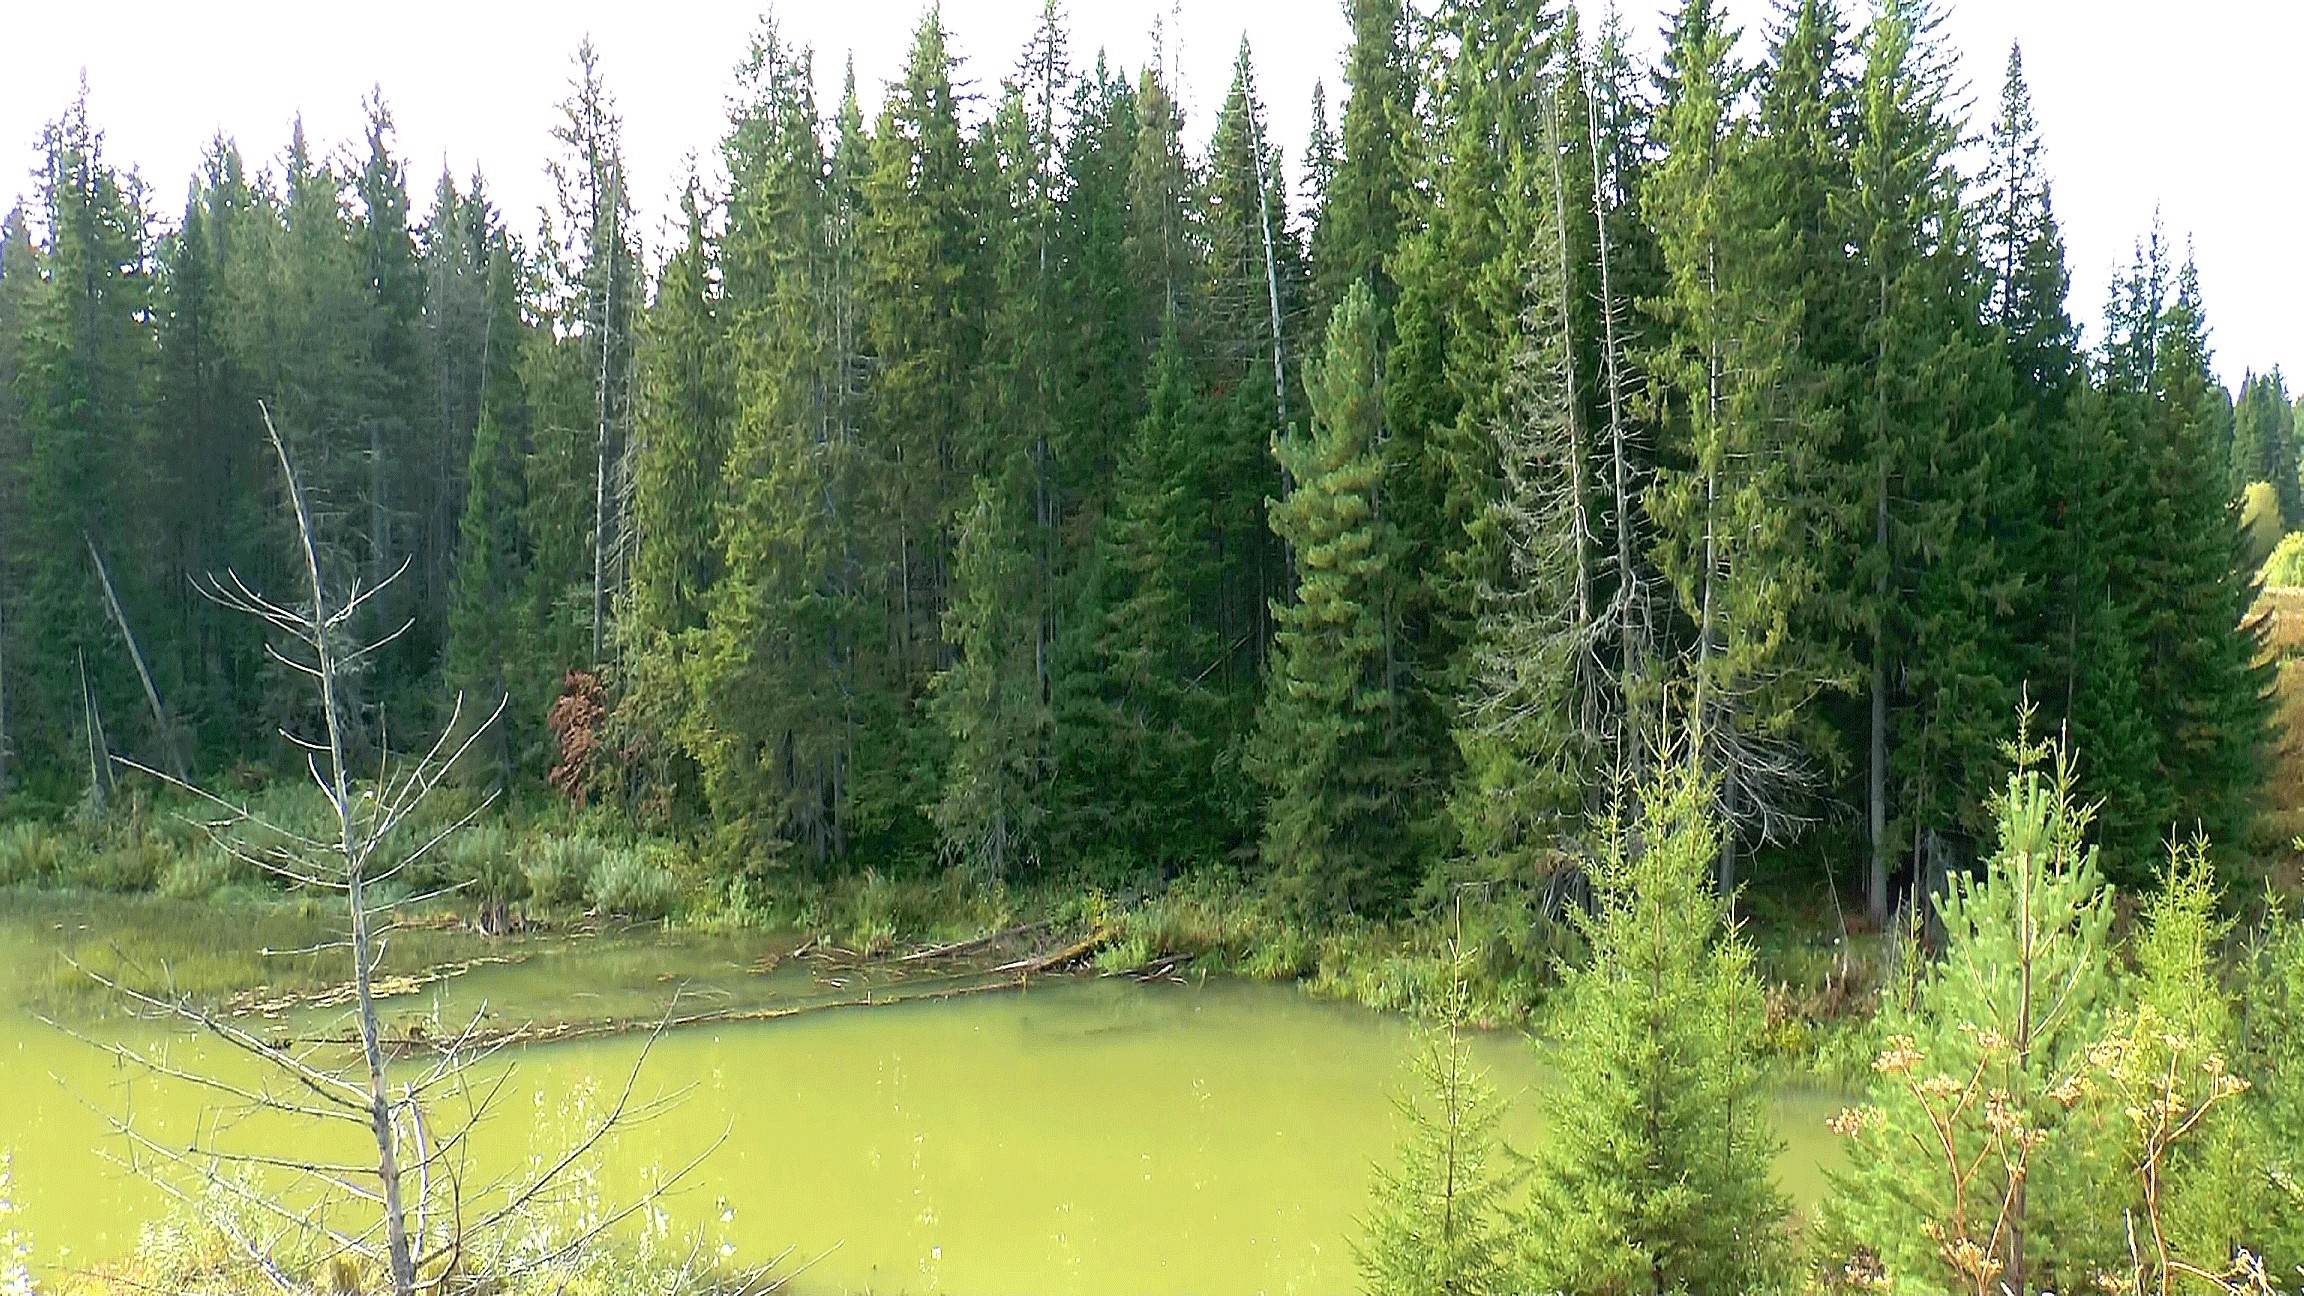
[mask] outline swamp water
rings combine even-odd
[[[1307,997],[1292,987],[1227,981],[1185,985],[1058,977],[1026,990],[677,1029],[652,1045],[635,1096],[670,1101],[622,1137],[596,1178],[603,1201],[626,1200],[653,1176],[710,1153],[665,1206],[676,1228],[701,1228],[751,1262],[783,1253],[813,1262],[794,1288],[803,1292],[1268,1293],[1356,1290],[1351,1244],[1373,1163],[1390,1155],[1411,1030],[1400,1019]],[[160,902],[0,897],[0,1151],[13,1152],[19,1230],[31,1238],[39,1265],[86,1263],[121,1253],[168,1203],[150,1183],[98,1154],[123,1150],[106,1117],[132,1105],[140,1129],[179,1139],[216,1106],[180,1081],[136,1080],[103,1051],[35,1019],[49,1014],[93,1038],[133,1038],[155,1028],[94,1017],[96,1005],[56,951],[74,947],[85,961],[144,942],[228,982],[248,949],[307,944],[323,918],[231,915]],[[648,931],[484,943],[450,934],[403,933],[403,959],[509,957],[387,1003],[394,1017],[461,1022],[484,1003],[494,1020],[513,1023],[661,1013],[677,987],[682,1008],[773,1004],[824,992],[823,973],[755,970],[769,943]],[[499,1173],[561,1149],[583,1125],[569,1109],[612,1100],[646,1043],[630,1035],[519,1049],[497,1113],[477,1137]],[[1784,1186],[1799,1202],[1813,1201],[1833,1147],[1822,1123],[1838,1099],[1792,1092],[1778,1097]],[[1480,1038],[1479,1059],[1513,1104],[1506,1137],[1523,1148],[1539,1139],[1543,1066],[1516,1033]],[[187,1040],[174,1046],[180,1062],[215,1053]]]

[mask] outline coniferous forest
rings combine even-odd
[[[1785,0],[1757,33],[1732,28],[1718,0],[1683,0],[1656,41],[1553,0],[1346,0],[1352,43],[1303,140],[1273,139],[1246,42],[1210,129],[1185,120],[1167,75],[1074,48],[1052,0],[1027,48],[970,82],[933,7],[878,102],[761,23],[711,167],[657,243],[642,239],[611,81],[586,43],[547,147],[556,205],[536,218],[498,208],[483,176],[412,176],[380,96],[355,142],[216,140],[182,190],[114,161],[85,92],[45,129],[43,170],[0,237],[0,816],[79,822],[141,795],[112,756],[203,786],[255,790],[304,776],[317,703],[273,633],[202,592],[227,571],[253,589],[296,589],[304,562],[267,423],[302,477],[329,578],[363,592],[344,704],[365,752],[462,725],[466,784],[682,844],[676,885],[725,908],[781,886],[898,879],[975,892],[1038,887],[1130,902],[1215,874],[1307,935],[1274,966],[1309,973],[1320,933],[1426,920],[1518,895],[1556,943],[1521,956],[1561,1015],[1572,1118],[1529,1163],[1460,1166],[1455,1131],[1489,1139],[1496,1116],[1457,1034],[1479,1017],[1461,975],[1428,1000],[1426,1145],[1380,1185],[1364,1267],[1378,1291],[1752,1291],[1790,1272],[1752,1061],[1728,1036],[1763,1037],[1788,1016],[1755,977],[1736,898],[1757,893],[1853,932],[1905,931],[1940,963],[1880,974],[1873,1105],[1850,1110],[1848,1183],[1815,1225],[1856,1289],[1920,1273],[1978,1293],[2148,1264],[2083,1203],[2129,1191],[2077,1092],[2208,1068],[2207,1092],[2152,1091],[2204,1115],[2235,1095],[2196,1050],[2231,1022],[2154,1030],[2214,999],[2234,920],[2286,850],[2276,794],[2278,657],[2259,573],[2304,585],[2297,407],[2277,372],[2222,386],[2199,280],[2180,237],[2143,229],[2088,342],[2021,58],[1962,73],[1930,0]],[[2277,1177],[2215,1176],[2243,1126],[2222,1117],[2154,1144],[2215,1273],[2270,1215]],[[2013,1237],[1919,1200],[1930,1136],[1952,1157],[1952,1185],[2017,1220]],[[1680,1092],[1682,1125],[1642,1127],[1623,1074]],[[2013,967],[2064,987],[2043,1016],[1995,979]],[[1419,1178],[1464,1169],[1466,1234]]]
[[[475,177],[413,187],[378,99],[364,140],[330,153],[298,134],[268,160],[219,137],[179,205],[109,160],[85,101],[48,126],[38,192],[8,218],[0,305],[3,739],[10,800],[53,808],[86,793],[92,743],[200,774],[294,768],[277,733],[300,696],[257,632],[198,596],[195,578],[232,569],[258,587],[289,560],[264,410],[308,478],[331,561],[372,587],[407,568],[367,615],[406,629],[356,681],[368,733],[436,726],[453,696],[510,702],[488,754],[507,786],[563,789],[708,838],[725,871],[953,868],[996,880],[1053,870],[1115,880],[1231,861],[1317,914],[1397,913],[1454,880],[1523,876],[1577,852],[1645,770],[1686,755],[1714,778],[1725,885],[1790,856],[1826,858],[1877,923],[1913,883],[1972,863],[2020,706],[2073,745],[2113,878],[2148,877],[2171,831],[2246,848],[2269,731],[2243,488],[2269,482],[2276,540],[2299,503],[2292,414],[2277,375],[2225,394],[2193,270],[2159,230],[2145,232],[2090,351],[2075,327],[2043,146],[2016,53],[1986,120],[1965,120],[1927,6],[1790,5],[1745,67],[1714,3],[1686,4],[1650,68],[1558,5],[1355,1],[1343,86],[1295,157],[1269,135],[1247,48],[1199,156],[1161,76],[1079,59],[1054,9],[998,86],[958,87],[950,35],[931,11],[877,114],[816,100],[814,57],[761,28],[721,148],[727,193],[691,186],[676,241],[643,247],[619,158],[617,105],[588,47],[554,133],[558,209],[526,232]]]

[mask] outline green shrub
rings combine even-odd
[[[163,844],[146,840],[139,836],[122,836],[92,849],[72,853],[60,879],[68,885],[112,893],[126,893],[150,890],[155,886],[169,862],[170,853]]]
[[[158,889],[162,895],[174,899],[203,899],[223,888],[247,880],[248,867],[211,843],[172,850],[159,876]]]
[[[2249,565],[2264,563],[2275,551],[2279,543],[2288,534],[2289,522],[2282,515],[2276,491],[2270,483],[2258,481],[2248,485],[2244,494],[2241,527],[2246,559]]]
[[[65,837],[55,826],[40,822],[21,822],[0,828],[0,886],[41,883],[53,880],[63,873],[69,850]]]
[[[2262,568],[2262,580],[2266,586],[2295,587],[2304,586],[2304,532],[2295,532],[2282,537],[2272,549]]]
[[[585,899],[588,886],[605,861],[606,849],[598,840],[587,837],[547,836],[533,843],[522,866],[531,899],[546,905],[567,905],[580,903]]]
[[[657,861],[629,848],[604,851],[590,876],[586,888],[587,899],[600,910],[622,916],[654,919],[669,915],[678,897],[678,883],[670,870]]]
[[[461,887],[464,895],[484,902],[511,903],[526,899],[531,893],[531,879],[521,866],[512,833],[498,824],[462,829],[436,848],[438,884]]]

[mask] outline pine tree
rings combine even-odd
[[[2223,953],[2234,924],[2220,912],[2221,896],[2204,838],[2169,847],[2156,891],[2148,901],[2132,946],[2139,975],[2132,1005],[2112,1035],[2146,1042],[2141,1064],[2162,1075],[2170,1064],[2215,1082],[2226,1065],[2243,1064],[2240,1008],[2224,987]],[[2260,1094],[2244,1091],[2209,1107],[2199,1125],[2172,1149],[2158,1172],[2165,1193],[2161,1222],[2176,1253],[2218,1264],[2230,1258],[2237,1247],[2259,1256],[2267,1254],[2279,1205],[2275,1176],[2280,1157],[2265,1125]],[[2202,1095],[2201,1082],[2186,1076],[2176,1091],[2196,1103]],[[2143,1216],[2145,1204],[2132,1184],[2128,1203]]]
[[[2242,997],[2243,1033],[2249,1042],[2240,1073],[2257,1084],[2257,1113],[2267,1178],[2263,1224],[2269,1240],[2263,1253],[2269,1270],[2292,1274],[2304,1261],[2304,925],[2292,914],[2276,909],[2265,917]]]
[[[1354,1248],[1370,1296],[1475,1296],[1512,1290],[1506,1211],[1516,1183],[1498,1132],[1505,1108],[1471,1056],[1471,1017],[1463,954],[1459,954],[1435,1024],[1422,1029],[1408,1064],[1415,1090],[1394,1099],[1404,1127],[1396,1167],[1376,1169],[1366,1235]]]
[[[1298,904],[1320,913],[1380,912],[1401,900],[1416,881],[1410,815],[1425,776],[1403,739],[1403,700],[1393,671],[1396,617],[1403,574],[1397,569],[1398,538],[1382,512],[1380,368],[1377,311],[1372,293],[1363,283],[1348,290],[1329,321],[1326,351],[1307,384],[1313,431],[1289,430],[1273,447],[1295,490],[1270,506],[1273,529],[1295,552],[1300,580],[1295,601],[1273,607],[1278,629],[1272,673],[1260,711],[1251,769],[1267,791],[1262,860]]]
[[[931,811],[946,858],[997,885],[1037,864],[1044,817],[1045,757],[1050,716],[1033,668],[1037,627],[1023,595],[1028,571],[1020,560],[1013,506],[988,479],[977,479],[973,505],[962,520],[954,571],[954,597],[944,616],[944,636],[958,654],[955,661],[932,680],[930,710],[951,744],[940,798]]]
[[[1520,1231],[1526,1251],[1524,1285],[1532,1289],[1600,1293],[1740,1293],[1766,1289],[1783,1274],[1786,1203],[1770,1177],[1773,1153],[1758,1046],[1767,1007],[1750,952],[1709,879],[1722,839],[1701,774],[1684,764],[1641,792],[1640,819],[1597,866],[1598,907],[1577,920],[1591,949],[1591,961],[1566,973],[1550,1132],[1534,1155],[1531,1199]]]
[[[2097,869],[2097,849],[2086,842],[2090,812],[2076,801],[2073,766],[2065,755],[2030,746],[2027,733],[2014,750],[2016,769],[1993,804],[1998,839],[1981,875],[1956,874],[1937,902],[1944,933],[1943,960],[1925,971],[1909,1006],[1890,1005],[1882,1030],[1891,1042],[1875,1071],[1869,1105],[1840,1127],[1850,1135],[1848,1168],[1825,1207],[1827,1236],[1837,1245],[1861,1244],[1877,1257],[1892,1279],[1970,1284],[1956,1253],[1964,1238],[2013,1291],[2069,1290],[2118,1244],[2100,1225],[2099,1204],[2116,1192],[2088,1122],[2057,1091],[2076,1076],[2107,1021],[2115,991],[2108,964],[2112,898]],[[1959,1171],[1940,1150],[1942,1137],[1953,1140]]]

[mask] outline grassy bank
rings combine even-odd
[[[1298,984],[1311,994],[1417,1016],[1430,1012],[1447,980],[1452,942],[1472,950],[1473,1016],[1489,1026],[1541,1029],[1560,963],[1580,957],[1580,940],[1556,900],[1528,888],[1471,885],[1403,917],[1307,923],[1267,889],[1230,868],[1213,867],[1119,891],[1056,876],[994,886],[952,871],[819,877],[784,869],[724,878],[682,841],[636,833],[618,816],[554,806],[496,808],[391,882],[419,918],[395,937],[390,970],[408,972],[470,956],[491,932],[569,929],[611,921],[660,923],[669,929],[774,934],[878,958],[1032,925],[1067,939],[1097,937],[1092,966],[1102,974],[1176,977],[1231,976]],[[318,988],[340,978],[331,958],[262,956],[252,932],[259,918],[276,931],[284,909],[320,943],[335,920],[329,897],[284,886],[238,860],[188,817],[190,807],[147,795],[117,800],[106,814],[0,825],[0,888],[154,895],[203,906],[181,949],[141,952],[90,941],[79,957],[106,972],[165,958],[178,989],[219,996],[261,982],[283,990]],[[1795,1075],[1837,1074],[1871,1055],[1862,1031],[1894,954],[1880,938],[1845,938],[1832,915],[1804,911],[1790,889],[1752,892],[1747,930],[1771,989],[1770,1054]],[[321,829],[326,807],[307,789],[271,786],[250,794],[268,819],[294,832]],[[53,972],[44,994],[84,998],[99,993],[78,973]],[[430,836],[466,809],[446,801],[407,832]]]

